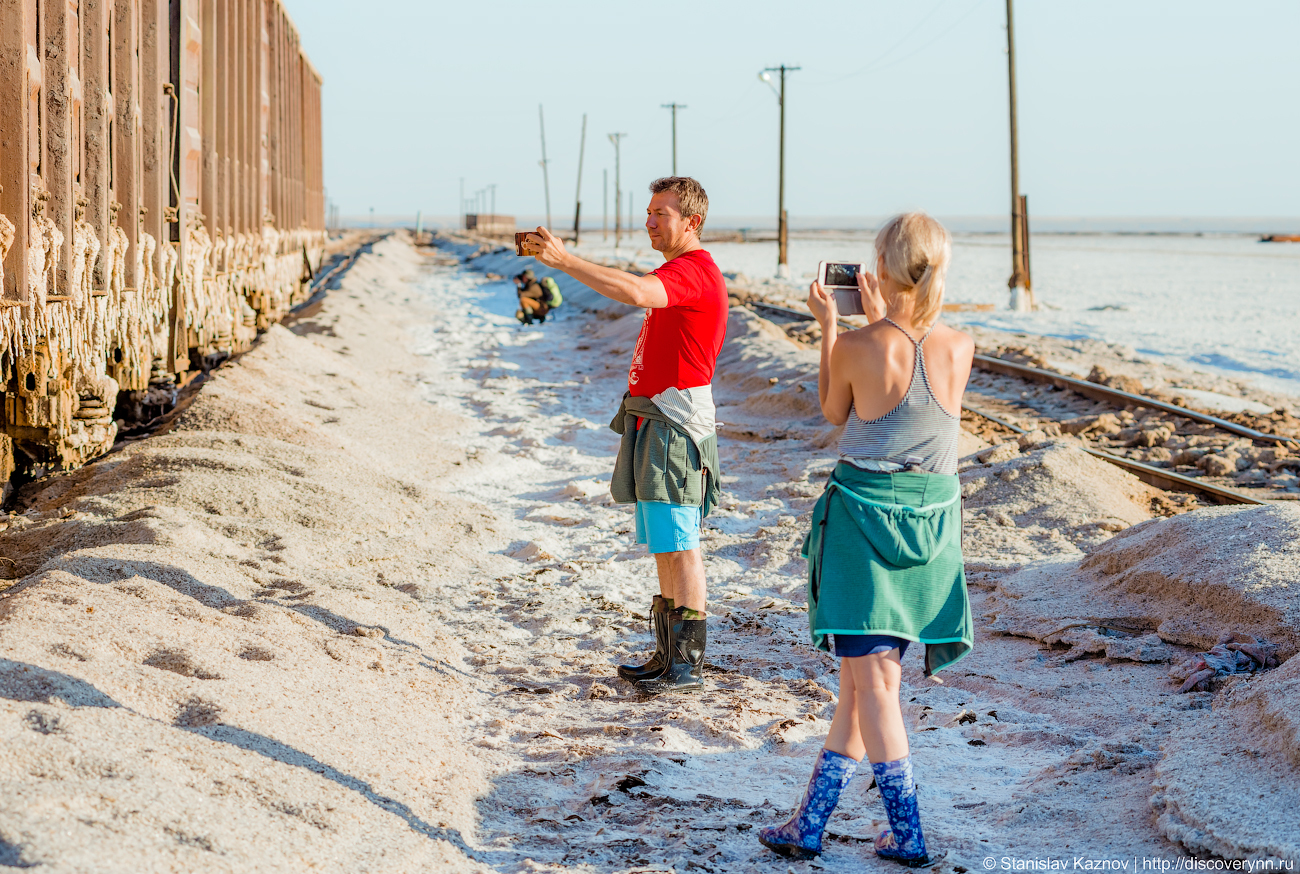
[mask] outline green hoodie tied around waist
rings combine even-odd
[[[814,647],[830,652],[830,634],[875,634],[895,636],[926,645],[925,672],[927,677],[963,658],[973,647],[972,626],[961,548],[961,498],[959,477],[919,472],[885,473],[866,471],[842,461],[835,467],[825,490],[813,509],[811,530],[803,544],[802,554],[808,561],[808,594],[810,633]]]
[[[647,397],[632,396],[628,392],[610,424],[611,430],[623,435],[611,482],[610,494],[617,503],[664,502],[701,507],[701,517],[707,516],[721,495],[716,434],[710,434],[697,443],[685,430],[672,421]],[[638,417],[645,420],[640,430],[635,424]]]

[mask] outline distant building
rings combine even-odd
[[[512,237],[516,229],[515,216],[484,214],[466,214],[465,219],[465,229],[489,236],[501,236]]]

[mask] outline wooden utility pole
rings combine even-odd
[[[1012,274],[1007,283],[1011,292],[1011,308],[1018,310],[1033,310],[1034,306],[1027,256],[1028,236],[1026,209],[1026,200],[1019,192],[1017,107],[1014,39],[1013,0],[1006,0],[1010,121],[1010,140],[1012,212],[1011,224],[1012,260]]]
[[[575,248],[578,245],[581,207],[580,193],[581,189],[583,160],[585,151],[585,135],[587,123],[587,115],[583,114],[583,118],[577,178],[577,186],[575,198],[574,241]]]
[[[546,208],[546,226],[549,231],[551,225],[551,208],[549,196],[549,188],[548,161],[546,156],[543,107],[539,103],[539,122],[541,134],[541,138],[542,158],[540,164],[543,171]]]
[[[779,171],[778,194],[778,255],[777,276],[781,278],[789,278],[788,253],[788,217],[784,205],[784,178],[785,82],[787,72],[799,71],[802,67],[781,65],[777,67],[765,68],[759,77],[770,85],[771,81],[770,72],[779,72],[779,89],[777,93],[779,108]]]
[[[615,249],[619,246],[621,234],[621,178],[620,169],[621,139],[628,135],[625,133],[612,133],[607,135],[614,146],[616,159],[615,190]]]
[[[677,176],[677,131],[676,120],[677,110],[688,108],[685,104],[672,103],[660,105],[664,108],[670,109],[672,113],[672,175]]]

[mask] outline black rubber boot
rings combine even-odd
[[[673,610],[668,617],[668,652],[671,660],[666,671],[654,680],[644,682],[641,687],[643,691],[653,694],[675,691],[696,691],[704,687],[702,673],[706,644],[706,620],[683,619],[679,610]]]
[[[668,617],[667,602],[660,596],[656,596],[653,601],[651,611],[651,621],[655,644],[654,655],[643,665],[620,665],[616,671],[622,679],[635,683],[656,679],[664,673],[668,666]]]

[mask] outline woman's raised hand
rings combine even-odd
[[[873,274],[861,269],[857,274],[857,282],[865,315],[869,322],[874,323],[887,315],[887,306],[880,285],[879,279]]]
[[[838,319],[837,303],[834,294],[827,292],[819,282],[814,281],[810,286],[807,302],[810,310],[824,331],[827,324],[834,325]]]

